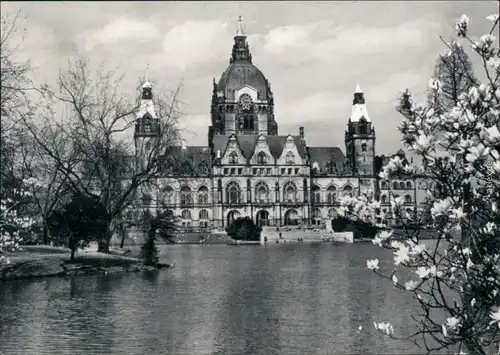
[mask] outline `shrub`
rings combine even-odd
[[[247,240],[256,241],[260,240],[260,235],[262,228],[256,225],[253,220],[249,217],[241,217],[234,220],[226,229],[227,234],[232,238],[236,240]]]

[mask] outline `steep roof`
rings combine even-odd
[[[317,163],[318,167],[321,171],[330,171],[334,170],[339,172],[343,170],[345,163],[346,158],[342,150],[338,147],[308,147],[309,156],[310,158],[311,166]]]
[[[211,165],[210,149],[206,146],[175,146],[170,148],[169,152],[162,157],[164,168],[166,173],[178,174],[181,175],[206,175],[210,173]]]
[[[244,157],[248,160],[253,156],[257,144],[258,136],[256,135],[240,135],[235,138]],[[277,160],[281,155],[285,146],[286,140],[288,136],[265,136],[266,141],[272,156]],[[217,151],[220,151],[221,157],[224,153],[228,142],[231,136],[227,135],[217,135],[213,137],[213,148],[217,157]],[[292,136],[295,144],[300,155],[304,160],[307,156],[307,150],[304,142],[300,136]]]

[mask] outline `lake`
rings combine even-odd
[[[392,254],[370,244],[298,244],[255,246],[203,245],[183,245],[161,246],[163,262],[175,260],[176,268],[155,272],[69,278],[53,278],[12,281],[0,285],[0,350],[4,355],[19,354],[285,354],[412,354],[424,352],[410,343],[388,339],[373,329],[373,321],[392,321],[397,334],[408,334],[414,329],[410,314],[414,304],[407,294],[393,288],[390,282],[379,277],[366,268],[366,260],[378,256],[381,260],[380,268],[392,267]]]

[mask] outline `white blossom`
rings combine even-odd
[[[417,275],[421,278],[424,279],[428,277],[430,273],[430,269],[425,267],[418,267],[416,271]]]
[[[468,25],[469,21],[469,19],[465,14],[463,15],[462,15],[458,22],[456,24],[457,35],[460,37],[465,37],[467,34]]]
[[[449,317],[451,318],[447,318],[447,323],[446,325],[448,329],[456,330],[459,325],[460,325],[460,321],[455,317]]]
[[[379,265],[379,261],[378,259],[374,259],[372,260],[367,260],[367,268],[372,270],[376,270],[379,269],[378,263]]]
[[[378,323],[374,322],[374,325],[376,329],[380,331],[385,333],[387,335],[392,335],[394,332],[393,326],[389,323]]]
[[[406,282],[405,283],[405,288],[407,291],[411,291],[417,288],[418,284],[416,281],[410,280]]]
[[[499,14],[493,14],[488,16],[487,15],[486,19],[494,23],[498,20],[499,16]]]
[[[497,324],[500,330],[500,309],[499,307],[496,311],[492,311],[490,314],[490,318],[493,320],[490,323],[490,325]]]
[[[409,261],[409,251],[410,251],[408,247],[400,243],[399,248],[395,253],[394,251],[394,261],[395,265],[400,265],[398,264],[404,263]]]

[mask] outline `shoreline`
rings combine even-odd
[[[94,251],[81,251],[75,255],[75,260],[70,262],[70,254],[69,249],[46,246],[35,246],[22,246],[20,251],[4,254],[10,259],[10,263],[0,265],[0,283],[16,280],[25,279],[31,279],[49,277],[66,277],[96,275],[102,275],[145,271],[154,272],[164,268],[171,268],[170,264],[160,263],[156,266],[148,266],[141,264],[138,258],[121,255],[114,253],[107,254]]]

